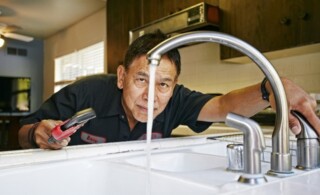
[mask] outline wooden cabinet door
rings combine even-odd
[[[116,70],[119,64],[122,64],[124,57],[125,51],[127,50],[129,43],[129,30],[139,27],[141,24],[141,6],[140,1],[134,0],[108,0],[107,3],[107,44],[106,48],[107,52],[107,59],[108,73],[116,73]]]
[[[319,43],[320,41],[320,1],[318,0],[300,0],[298,4],[296,5],[297,7],[297,11],[295,15],[295,17],[299,23],[298,23],[300,31],[299,36],[299,44],[302,45],[313,43]]]
[[[124,57],[126,51],[129,45],[129,31],[133,29],[137,28],[181,10],[194,5],[204,1],[198,0],[107,0],[107,36],[106,53],[107,59],[108,73],[116,73],[116,70],[119,64],[122,64]],[[207,0],[204,2],[214,5],[218,5],[218,0]]]
[[[20,127],[19,120],[23,117],[17,116],[0,116],[0,151],[21,149],[20,148],[18,140],[18,132]]]
[[[220,8],[222,11],[221,31],[235,36],[247,42],[262,52],[274,51],[303,45],[315,42],[319,42],[319,25],[316,24],[319,20],[320,1],[316,0],[310,0],[306,1],[302,0],[270,0],[266,1],[248,0],[237,1],[229,0],[220,0]],[[223,59],[241,56],[242,54],[230,48],[222,47],[221,52],[221,58]]]
[[[143,0],[143,5],[142,3],[143,11],[143,24],[141,25],[144,25],[152,22],[159,19],[167,16],[173,13],[175,8],[174,7],[174,1],[170,0]]]

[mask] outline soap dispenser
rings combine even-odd
[[[297,164],[296,168],[298,169],[305,170],[309,170],[317,168],[320,168],[320,148],[319,137],[316,132],[304,117],[303,115],[298,112],[294,111],[291,113],[299,120],[301,127],[301,132],[296,136],[297,140]]]

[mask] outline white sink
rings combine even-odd
[[[78,194],[82,195],[91,194],[100,195],[104,194],[121,195],[144,195],[149,190],[151,195],[175,194],[194,195],[238,194],[291,194],[317,194],[320,181],[320,170],[307,171],[299,171],[294,169],[295,175],[287,178],[279,178],[266,176],[269,182],[265,184],[253,186],[238,183],[237,180],[242,173],[238,173],[226,171],[227,162],[226,157],[226,145],[231,142],[224,142],[214,141],[205,144],[176,148],[162,149],[154,150],[151,155],[151,170],[149,173],[146,167],[146,154],[142,151],[120,153],[87,158],[80,158],[76,160],[67,160],[45,163],[36,163],[28,165],[14,166],[0,169],[0,184],[1,194],[12,195],[20,194],[29,195],[51,194],[56,195],[57,193],[68,194]],[[263,173],[269,170],[270,166],[269,162],[262,162],[262,169]]]
[[[217,156],[226,157],[227,155],[227,145],[232,142],[216,142],[218,143],[207,144],[196,147],[191,148],[190,150],[193,152],[200,154],[214,155]]]
[[[163,171],[174,172],[188,172],[204,170],[211,169],[218,167],[222,167],[226,165],[226,158],[219,156],[192,153],[190,152],[168,152],[164,153],[151,154],[150,160],[150,165],[151,169]],[[147,167],[147,159],[146,155],[141,155],[139,156],[133,157],[125,159],[125,162],[132,165],[143,167]]]
[[[101,164],[92,162],[85,160],[81,160],[77,161],[74,161],[47,163],[25,166],[8,168],[0,171],[1,185],[0,183],[1,194],[12,195],[39,195],[44,194],[49,195],[53,195],[58,193],[63,194],[76,194],[80,195],[93,194],[106,194],[109,192],[105,182],[108,176],[107,172],[109,168]]]
[[[1,182],[1,194],[12,195],[39,195],[43,194],[50,195],[54,195],[58,193],[67,194],[74,194],[85,195],[89,194],[102,195],[108,194],[117,195],[144,195],[148,186],[152,195],[175,194],[199,194],[204,195],[217,194],[221,191],[214,185],[210,186],[204,185],[195,180],[194,173],[197,173],[201,182],[205,179],[205,175],[201,175],[201,173],[206,173],[208,170],[189,172],[163,172],[161,173],[152,171],[149,175],[147,170],[143,168],[126,164],[117,163],[115,160],[101,159],[79,160],[63,162],[46,163],[28,166],[15,167],[2,170],[0,174]],[[223,173],[223,167],[220,172]]]

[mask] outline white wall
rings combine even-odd
[[[220,60],[220,49],[218,44],[212,43],[204,43],[182,48],[180,50],[182,61],[182,71],[178,82],[190,88],[207,93],[225,93],[231,90],[259,82],[263,79],[264,75],[257,66],[251,62],[240,64],[229,63]],[[301,55],[295,55],[290,57],[281,57],[276,59],[270,60],[279,74],[282,76],[288,77],[310,93],[320,93],[320,50],[315,52]],[[281,52],[286,56],[286,50]]]
[[[61,56],[68,54],[86,47],[91,45],[106,40],[106,10],[105,8],[71,26],[65,29],[45,40],[44,45],[44,85],[43,100],[44,100],[51,96],[54,90],[54,59]]]

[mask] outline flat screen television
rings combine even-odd
[[[29,77],[12,77],[0,76],[0,112],[19,113],[26,112],[30,112],[31,87],[31,78]]]

